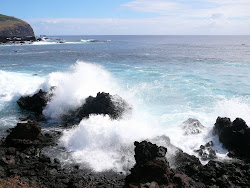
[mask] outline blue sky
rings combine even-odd
[[[69,0],[21,0],[0,0],[0,13],[20,18],[28,22],[34,28],[36,35],[44,34],[51,35],[87,35],[118,34],[142,34],[191,35],[242,34],[250,34],[250,0],[171,0]]]

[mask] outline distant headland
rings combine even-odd
[[[32,28],[28,23],[22,20],[11,16],[7,16],[2,14],[0,14],[0,43],[15,42],[29,41],[33,41],[36,40],[33,29]]]

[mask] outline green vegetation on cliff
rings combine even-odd
[[[0,14],[0,21],[23,21],[21,20],[11,16],[7,16],[2,14]]]

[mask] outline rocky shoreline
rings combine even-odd
[[[44,132],[41,128],[39,121],[43,119],[42,114],[43,109],[53,96],[53,88],[46,92],[41,90],[32,96],[27,96],[21,97],[18,101],[19,106],[24,109],[35,113],[35,117],[21,118],[17,126],[11,129],[7,137],[2,139],[0,143],[0,185],[2,180],[9,178],[15,179],[19,187],[23,186],[30,187],[134,187],[132,188],[147,187],[153,188],[166,187],[250,187],[250,162],[249,158],[250,144],[250,130],[243,119],[238,118],[232,122],[229,118],[224,118],[218,117],[213,128],[213,134],[217,135],[219,140],[228,151],[229,160],[219,161],[216,156],[216,151],[212,150],[213,142],[202,145],[197,151],[203,160],[209,161],[206,165],[202,165],[199,159],[195,156],[187,154],[180,149],[172,145],[169,138],[164,135],[168,141],[167,147],[158,146],[148,141],[135,141],[135,159],[136,163],[130,171],[131,173],[126,176],[112,172],[100,173],[91,173],[84,169],[80,169],[78,165],[73,165],[69,168],[63,168],[58,158],[51,158],[47,156],[42,152],[45,147],[56,145],[61,132],[57,131]],[[91,114],[105,114],[114,119],[120,119],[125,111],[131,111],[132,107],[128,104],[121,97],[102,92],[97,94],[95,98],[91,96],[87,98],[85,103],[77,109],[69,112],[63,116],[64,127],[69,127],[73,124],[78,122],[83,118],[87,118]],[[195,120],[189,119],[185,124],[185,128],[198,129],[203,127]],[[174,168],[170,166],[167,156],[169,148],[175,148],[176,152],[170,162],[174,164]],[[192,134],[199,134],[198,130],[185,132]]]

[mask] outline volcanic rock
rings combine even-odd
[[[250,158],[250,128],[249,128],[244,120],[240,118],[236,118],[232,123],[229,118],[223,117],[225,118],[218,117],[214,126],[213,130],[213,134],[218,135],[219,139],[219,140],[223,145],[225,148],[229,150],[229,155],[230,157],[234,157],[243,158],[249,160]]]
[[[125,110],[129,108],[129,106],[122,98],[117,95],[113,96],[108,93],[102,92],[103,93],[98,92],[96,97],[89,96],[84,104],[78,111],[76,116],[81,118],[83,117],[87,117],[91,114],[98,114],[109,115],[111,118],[116,119],[120,117],[125,111]]]
[[[181,125],[182,129],[184,129],[186,135],[193,134],[197,134],[201,132],[204,127],[200,122],[199,120],[192,118],[187,119],[189,120],[184,121]]]
[[[16,41],[35,40],[34,32],[32,28],[29,24],[22,20],[18,19],[14,17],[4,15],[0,14],[0,43],[4,43],[12,41]]]
[[[217,152],[213,149],[213,145],[214,145],[212,141],[209,142],[204,145],[201,145],[199,149],[195,150],[194,151],[198,153],[201,158],[201,160],[209,160],[217,158],[216,153]]]
[[[89,97],[85,99],[85,103],[80,107],[76,110],[69,112],[69,114],[63,116],[63,122],[67,122],[65,123],[70,124],[79,123],[83,118],[87,118],[92,114],[96,114],[100,115],[100,114],[104,115],[108,115],[113,119],[117,119],[121,118],[124,113],[128,111],[131,111],[131,106],[123,99],[117,95],[110,95],[109,93],[101,92],[103,93],[98,92],[96,96],[96,97],[89,96]]]
[[[51,87],[51,89],[49,91],[45,92],[40,89],[38,93],[37,93],[32,96],[22,96],[17,102],[18,105],[22,108],[26,110],[28,110],[36,113],[37,114],[41,115],[44,108],[47,104],[47,103],[51,98],[53,95],[53,91],[55,87]]]
[[[142,184],[150,184],[148,185],[154,184],[157,188],[157,186],[174,187],[192,187],[193,181],[188,177],[184,174],[176,173],[169,167],[169,163],[165,157],[167,150],[167,148],[163,147],[159,147],[156,145],[146,141],[139,142],[134,142],[135,148],[135,158],[136,162],[135,166],[131,170],[131,174],[126,177],[125,182],[127,187],[134,187],[138,186]]]
[[[198,158],[181,151],[176,154],[175,161],[176,159],[176,164],[175,162],[176,167],[175,171],[186,174],[187,176],[191,178],[197,183],[198,187],[243,187],[247,188],[250,183],[250,177],[249,172],[250,168],[250,164],[246,163],[243,161],[227,161],[219,162],[221,161],[210,160],[207,164],[203,166],[200,162]]]
[[[11,132],[6,138],[6,142],[11,143],[12,143],[18,140],[26,140],[33,141],[38,138],[38,134],[39,135],[41,131],[41,127],[37,122],[33,121],[26,121],[28,122],[23,122],[17,123],[17,126],[13,128]]]

